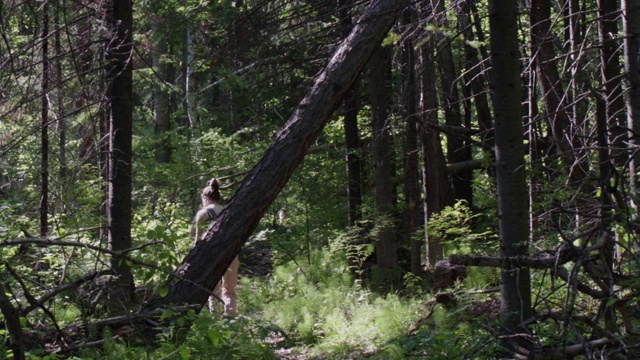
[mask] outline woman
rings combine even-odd
[[[194,246],[200,238],[202,231],[207,224],[218,216],[224,207],[222,203],[219,188],[219,184],[216,178],[212,178],[203,190],[201,194],[202,206],[195,216],[195,229]],[[223,300],[224,306],[224,316],[235,316],[237,303],[236,291],[239,260],[237,256],[233,261],[222,279],[216,286],[214,290],[215,296],[210,296],[208,301],[209,309],[213,314],[217,299]]]

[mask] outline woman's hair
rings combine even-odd
[[[203,190],[201,194],[202,201],[202,205],[205,206],[215,202],[220,202],[221,198],[219,190],[219,184],[216,178],[211,178]]]

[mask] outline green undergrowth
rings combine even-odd
[[[283,330],[287,335],[287,342],[281,346],[294,347],[309,354],[324,355],[332,354],[337,358],[354,351],[366,353],[373,353],[386,344],[389,340],[403,335],[419,315],[421,299],[404,298],[394,294],[382,295],[374,293],[364,287],[346,270],[347,266],[328,252],[317,252],[312,257],[312,266],[300,267],[300,263],[291,262],[275,268],[272,276],[267,280],[245,279],[242,283],[241,297],[246,311],[253,313]]]
[[[492,335],[477,327],[473,306],[483,298],[459,284],[457,288],[450,291],[457,293],[455,306],[445,306],[434,301],[435,295],[423,284],[423,290],[418,292],[419,280],[412,278],[403,291],[383,294],[372,291],[353,275],[346,258],[324,248],[301,261],[293,260],[275,266],[269,277],[242,277],[239,288],[240,316],[230,319],[211,315],[206,309],[199,314],[189,313],[179,323],[190,321],[191,325],[186,334],[177,335],[169,331],[162,334],[159,347],[151,350],[105,334],[106,341],[100,349],[91,348],[81,352],[78,359],[181,359],[361,359],[460,358],[482,358],[493,351]],[[43,354],[31,354],[30,358],[34,359]]]

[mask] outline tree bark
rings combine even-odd
[[[49,16],[48,12],[49,6],[47,1],[43,5],[42,54],[42,70],[41,79],[42,83],[41,106],[41,185],[40,193],[41,195],[40,202],[40,236],[44,238],[47,236],[49,230],[48,225],[49,203],[48,199],[49,191],[49,115],[50,105],[48,100],[49,94],[49,74],[50,66],[48,50],[49,46]]]
[[[204,304],[214,286],[221,278],[274,200],[302,160],[308,148],[319,135],[331,115],[355,80],[376,46],[389,30],[405,1],[373,1],[349,36],[338,48],[323,71],[318,75],[308,92],[283,128],[278,132],[273,142],[257,165],[252,169],[220,215],[209,227],[203,239],[189,253],[175,272],[179,277],[171,276],[166,283],[167,295],[161,298],[156,298],[147,304],[146,309],[154,309],[170,304]]]
[[[369,80],[372,117],[372,150],[374,178],[374,198],[377,232],[377,236],[375,246],[376,264],[382,271],[382,282],[395,282],[397,278],[396,273],[398,269],[398,256],[397,252],[398,242],[394,212],[396,199],[393,181],[395,170],[391,153],[391,143],[389,111],[390,100],[389,96],[391,84],[391,62],[388,48],[379,46],[375,51],[369,63],[371,75]]]
[[[0,281],[0,311],[4,318],[3,322],[9,333],[9,343],[13,353],[13,360],[20,360],[25,359],[24,336],[20,319],[20,312],[14,308],[8,296],[3,284]]]
[[[490,41],[492,72],[492,87],[496,142],[495,148],[498,203],[499,231],[501,256],[522,256],[528,254],[529,232],[526,174],[524,155],[519,48],[517,26],[518,9],[516,2],[507,1],[489,0]],[[531,293],[529,269],[522,268],[514,270],[502,269],[501,274],[501,310],[503,321],[503,335],[508,339],[515,334],[527,333],[523,321],[531,316]],[[512,349],[513,343],[506,339],[503,345]]]
[[[361,220],[362,214],[362,191],[360,151],[361,143],[359,134],[358,119],[359,108],[357,97],[357,82],[347,93],[343,102],[344,116],[343,125],[344,123],[346,151],[347,194],[349,213],[349,225],[354,226]],[[340,15],[340,26],[344,37],[348,36],[353,26],[351,19],[350,10],[352,6],[351,0],[341,0],[338,2]]]
[[[109,131],[110,141],[109,157],[107,213],[109,233],[108,240],[109,249],[118,252],[131,248],[132,194],[132,132],[133,114],[132,91],[132,0],[113,0],[113,6],[111,16],[113,34],[114,38],[110,41],[106,52],[107,60],[110,66],[107,73],[110,116],[110,127]],[[112,256],[111,265],[118,275],[118,281],[112,292],[111,312],[116,313],[121,313],[128,310],[127,306],[130,302],[133,292],[133,279],[130,267],[124,259],[118,256]]]
[[[153,106],[155,125],[155,130],[158,141],[156,148],[156,160],[161,163],[168,163],[171,159],[171,152],[170,137],[168,133],[171,129],[171,101],[168,89],[169,85],[169,66],[163,56],[167,56],[168,50],[166,35],[160,30],[163,26],[163,20],[160,16],[156,16],[152,21],[151,29],[153,33],[152,63],[157,84],[153,96]]]
[[[437,92],[436,85],[436,75],[434,67],[434,39],[428,38],[420,49],[421,69],[421,98],[420,109],[422,115],[420,119],[420,137],[422,152],[422,177],[424,197],[424,221],[427,226],[431,216],[438,213],[453,202],[453,191],[448,178],[446,161],[441,143],[439,128]],[[441,239],[429,236],[425,230],[426,256],[429,266],[434,266],[438,260],[443,258]],[[432,13],[430,0],[423,1],[422,17],[428,17]]]
[[[633,0],[622,0],[623,19],[625,68],[627,85],[626,101],[627,115],[627,126],[630,131],[629,138],[630,148],[637,149],[640,145],[640,2]],[[637,173],[640,163],[640,152],[634,151],[632,154],[629,165],[630,183],[630,187],[632,194],[632,206],[637,209],[638,182]]]
[[[406,37],[401,44],[402,58],[401,69],[402,87],[401,91],[403,115],[405,123],[404,169],[405,173],[404,179],[407,204],[407,227],[411,251],[410,256],[410,268],[412,273],[418,275],[422,273],[422,258],[421,253],[423,242],[418,239],[416,234],[422,224],[422,211],[419,179],[418,158],[419,150],[418,146],[417,123],[418,112],[417,107],[418,90],[416,78],[415,55],[412,38]],[[402,13],[402,24],[409,29],[413,26],[413,7],[407,7]],[[409,33],[406,29],[403,33]]]
[[[460,103],[460,91],[457,82],[458,76],[451,45],[451,39],[447,36],[442,35],[438,37],[438,42],[436,60],[440,73],[441,95],[441,106],[443,110],[445,122],[447,126],[458,127],[464,126]],[[455,163],[471,159],[471,149],[469,145],[462,137],[457,134],[447,134],[447,152],[446,156],[449,163]],[[465,171],[460,173],[450,174],[450,178],[456,199],[464,199],[467,203],[469,207],[473,207],[473,200],[471,184],[472,176],[472,171]],[[438,26],[446,28],[448,24],[447,14],[443,0],[432,0],[434,21]]]
[[[627,123],[624,113],[625,106],[622,91],[623,87],[621,74],[620,55],[618,49],[620,45],[614,34],[618,34],[618,27],[617,23],[620,10],[618,1],[610,0],[598,0],[598,31],[601,60],[600,68],[606,104],[607,127],[609,138],[608,142],[612,145],[610,152],[611,160],[618,166],[623,167],[627,165]]]

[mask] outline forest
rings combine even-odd
[[[640,0],[331,0],[1,0],[0,6],[0,359],[29,359],[640,359],[640,220],[637,215],[640,192]],[[236,291],[237,280],[237,310],[223,294]]]

